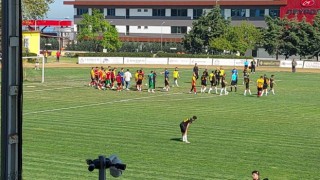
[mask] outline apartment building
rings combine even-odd
[[[89,1],[85,0],[75,0],[73,1],[64,1],[64,5],[73,5],[74,9],[74,21],[76,25],[81,19],[83,14],[87,13],[92,14],[92,9],[99,9],[108,21],[117,28],[121,39],[125,41],[143,41],[158,42],[162,41],[175,42],[179,42],[184,35],[191,29],[193,21],[198,19],[204,13],[208,12],[216,5],[220,5],[222,17],[231,19],[232,24],[238,24],[245,20],[250,21],[258,27],[262,27],[266,26],[264,19],[265,14],[275,17],[285,17],[283,16],[293,17],[297,15],[300,19],[305,15],[310,22],[314,16],[320,9],[320,0],[161,0],[163,1],[155,0],[93,0]]]

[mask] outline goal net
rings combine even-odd
[[[39,82],[44,83],[44,57],[42,56],[33,56],[31,57],[22,57],[23,63],[23,81],[26,82]]]

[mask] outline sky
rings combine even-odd
[[[72,5],[63,5],[63,1],[65,0],[55,0],[55,2],[54,3],[50,5],[50,9],[48,13],[47,14],[47,19],[64,19],[68,17],[69,19],[73,19],[74,10]]]

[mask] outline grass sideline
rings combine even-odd
[[[85,158],[96,158],[101,154],[108,155],[117,154],[123,162],[127,164],[127,169],[119,179],[250,179],[251,171],[257,169],[262,173],[262,177],[267,177],[274,180],[279,179],[316,179],[315,173],[320,169],[320,162],[319,101],[319,74],[310,73],[268,72],[259,72],[251,77],[252,81],[256,80],[258,75],[269,74],[275,74],[278,81],[276,87],[276,95],[259,98],[252,96],[243,97],[243,86],[240,86],[238,92],[223,96],[204,94],[193,95],[188,93],[190,87],[191,69],[181,69],[180,88],[171,88],[170,92],[160,92],[163,85],[163,75],[159,75],[157,81],[157,90],[156,94],[150,94],[145,91],[141,93],[134,91],[127,92],[99,91],[87,86],[88,82],[89,68],[46,68],[46,80],[44,84],[30,81],[24,83],[23,144],[23,176],[24,180],[33,179],[97,179],[98,171],[88,172]],[[179,122],[184,118],[189,117],[195,114],[199,118],[190,128],[189,137],[190,145],[180,142]],[[256,92],[253,82],[251,87],[252,93]],[[227,69],[228,79],[231,75]],[[145,69],[147,74],[151,69]],[[158,73],[164,69],[157,69]]]

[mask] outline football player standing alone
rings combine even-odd
[[[180,123],[180,128],[182,135],[182,141],[186,143],[190,143],[187,139],[187,134],[190,124],[194,122],[197,118],[198,117],[194,116],[193,117],[185,119],[185,120]]]

